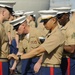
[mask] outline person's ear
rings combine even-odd
[[[4,16],[5,11],[3,9],[2,14]]]
[[[55,24],[57,20],[55,19],[57,18],[52,18],[54,24]]]

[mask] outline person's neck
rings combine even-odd
[[[2,25],[3,21],[3,20],[0,16],[0,22]]]
[[[52,28],[51,29],[51,33],[57,25],[58,24],[54,24]]]

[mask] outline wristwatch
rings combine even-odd
[[[21,55],[18,55],[19,61],[21,60]]]

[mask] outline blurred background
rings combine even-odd
[[[75,1],[74,3],[75,0],[2,0],[3,1],[16,1],[16,5],[14,6],[14,10],[21,10],[30,11],[34,11],[36,15],[37,18],[39,16],[38,11],[41,10],[45,10],[56,7],[63,6],[72,6],[70,7],[75,8],[75,3],[74,5]],[[0,1],[1,1],[1,0],[0,0]]]

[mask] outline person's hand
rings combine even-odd
[[[13,54],[9,54],[7,57],[8,59],[12,59],[12,58],[16,60],[19,60],[19,57],[17,55]]]
[[[11,45],[11,41],[9,41],[9,45]]]
[[[41,66],[41,63],[37,62],[34,66],[34,70],[36,74],[39,70]]]
[[[15,73],[15,69],[11,68],[10,69],[10,75],[16,74]]]

